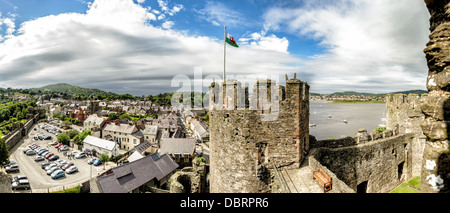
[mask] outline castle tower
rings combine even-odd
[[[288,169],[299,168],[309,149],[309,85],[295,78],[286,80],[286,87],[278,85],[272,80],[259,80],[254,86],[250,98],[246,88],[242,88],[238,81],[229,81],[225,84],[220,85],[213,83],[210,88],[210,191],[214,193],[253,193],[266,192],[270,190],[270,172],[274,165]]]

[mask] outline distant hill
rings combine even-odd
[[[99,89],[97,89],[83,88],[78,86],[74,86],[64,83],[57,83],[59,84],[54,84],[45,86],[38,88],[33,88],[29,89],[32,90],[36,92],[40,90],[41,91],[43,92],[48,91],[52,92],[65,93],[73,95],[96,96],[102,96],[117,95],[117,94],[110,92],[106,92]]]
[[[336,92],[330,95],[339,95],[337,96],[344,95],[357,95],[374,96],[384,96],[389,93],[381,93],[377,94],[373,93],[366,93],[351,91],[346,91],[342,92]],[[401,94],[399,93],[408,94],[413,93],[421,95],[420,94],[428,93],[428,91],[424,90],[409,90],[405,91],[391,92],[393,94]],[[310,93],[310,95],[322,95],[324,94],[314,93]]]
[[[392,94],[400,94],[398,93],[408,94],[413,93],[421,95],[422,94],[428,93],[428,91],[424,90],[408,90],[408,91],[392,92]]]
[[[378,94],[368,93],[363,93],[351,91],[346,91],[342,92],[336,92],[331,95],[360,95],[373,96]]]

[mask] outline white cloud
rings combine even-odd
[[[6,17],[2,18],[2,14],[0,12],[0,30],[4,29],[4,32],[5,36],[0,37],[0,42],[4,39],[11,38],[16,30],[15,27],[15,16],[14,14],[10,14],[9,17]]]
[[[171,16],[175,15],[177,13],[183,9],[185,7],[181,4],[175,4],[171,9],[169,6],[167,1],[165,0],[157,0],[158,4],[161,9],[162,12]]]
[[[97,88],[120,93],[132,93],[136,95],[151,94],[162,92],[174,91],[179,88],[170,88],[172,78],[179,74],[186,74],[192,77],[194,67],[202,66],[204,75],[213,75],[222,76],[223,66],[223,40],[202,36],[192,36],[185,32],[181,33],[176,31],[152,26],[150,21],[154,19],[148,15],[153,13],[132,1],[122,0],[96,0],[91,5],[86,13],[68,13],[43,17],[28,21],[23,23],[18,30],[18,35],[14,35],[0,43],[0,78],[1,85],[26,88],[33,87],[38,87],[49,84],[63,82],[90,88]],[[284,52],[270,51],[248,47],[227,48],[227,73],[257,76],[263,74],[290,74],[299,70],[285,64],[298,63],[297,59]],[[168,27],[171,22],[166,22]]]
[[[251,34],[249,38],[240,38],[239,41],[240,45],[248,46],[252,48],[259,49],[276,51],[281,52],[288,53],[289,41],[285,37],[281,38],[279,38],[275,35],[273,34],[266,36],[266,32],[263,31],[259,33],[256,32]]]
[[[167,21],[162,24],[162,28],[166,29],[170,29],[174,24],[175,23],[171,21]]]
[[[429,14],[422,0],[403,0],[395,1],[373,0],[341,0],[337,1],[326,1],[319,4],[315,1],[305,1],[301,8],[271,8],[264,14],[266,30],[281,31],[315,40],[326,49],[325,53],[306,62],[303,70],[315,76],[311,88],[316,91],[325,92],[331,88],[341,90],[354,88],[374,92],[385,92],[389,90],[425,88],[427,69],[423,50],[428,39]]]
[[[215,2],[207,1],[205,8],[198,10],[194,10],[199,14],[201,18],[211,23],[216,26],[223,26],[225,25],[233,27],[238,26],[246,26],[247,22],[243,14],[237,11],[230,8],[225,4],[220,2]]]
[[[165,14],[160,14],[162,15],[159,15],[157,19],[160,20],[164,19],[165,18]]]

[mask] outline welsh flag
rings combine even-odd
[[[231,35],[227,33],[226,40],[226,42],[232,46],[239,48],[237,47],[239,47],[232,36]]]

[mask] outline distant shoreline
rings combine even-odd
[[[333,100],[330,102],[335,103],[342,103],[359,104],[383,104],[387,102],[382,101],[371,101],[355,100]]]
[[[386,103],[384,101],[368,100],[369,101],[363,100],[333,100],[330,102],[335,103],[380,103],[378,104],[384,103],[382,104]]]
[[[385,104],[385,102],[383,101],[374,101],[370,100],[372,101],[356,100],[313,100],[311,101],[316,101],[318,102],[323,101],[331,103],[354,103],[371,104]]]

